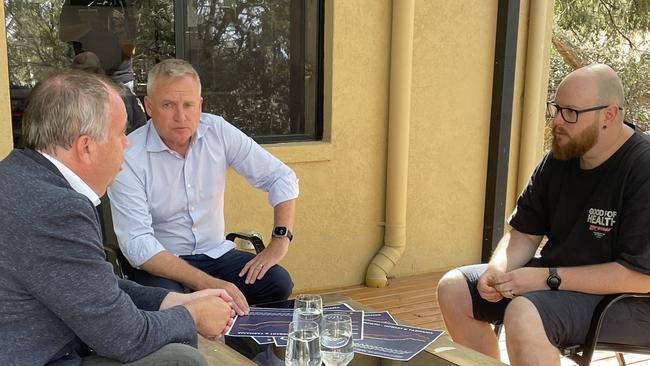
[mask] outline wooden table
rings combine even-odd
[[[199,336],[198,348],[205,357],[209,365],[215,365],[223,366],[227,365],[240,366],[247,366],[254,365],[256,364],[231,348],[225,345],[222,341],[218,342],[213,342]]]
[[[468,366],[472,365],[499,366],[505,365],[499,361],[453,342],[445,334],[408,362],[408,366],[444,366],[451,365]],[[199,349],[206,357],[210,365],[222,365],[245,366],[256,365],[254,363],[222,343],[210,342],[199,336]],[[405,364],[398,361],[380,359],[356,353],[350,366],[390,366]],[[336,293],[322,295],[324,303],[344,302],[356,309],[367,311],[375,311],[369,307]]]

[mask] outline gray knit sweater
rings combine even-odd
[[[196,345],[196,330],[190,314],[185,308],[178,306],[162,311],[157,310],[168,290],[145,287],[115,277],[110,264],[105,260],[96,210],[87,198],[73,190],[54,165],[34,150],[15,150],[0,163],[0,365],[40,365],[48,363],[76,365],[81,363],[80,355],[89,347],[102,356],[125,362],[137,360],[169,343],[185,343]]]

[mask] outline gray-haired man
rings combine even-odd
[[[159,288],[144,287],[115,277],[111,267],[105,260],[95,206],[120,169],[127,142],[125,135],[126,111],[118,91],[109,81],[98,76],[77,71],[61,71],[50,76],[37,85],[31,93],[23,120],[27,149],[14,151],[0,163],[0,228],[0,365],[64,364],[69,365],[87,364],[106,365],[136,361],[138,365],[154,365],[163,360],[189,365],[205,365],[205,360],[195,348],[198,333],[210,339],[219,338],[231,322],[233,311],[227,303],[233,300],[222,290],[210,289],[192,294],[173,293]]]

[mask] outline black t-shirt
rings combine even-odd
[[[629,268],[645,274],[650,274],[650,137],[637,130],[617,152],[595,169],[584,170],[579,167],[579,159],[561,161],[553,158],[552,153],[548,153],[535,170],[527,186],[518,198],[517,205],[509,220],[511,226],[521,232],[533,235],[544,235],[549,238],[541,253],[541,259],[549,266],[574,266],[603,263],[615,261]]]

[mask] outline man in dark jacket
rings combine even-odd
[[[51,75],[34,88],[29,98],[23,121],[26,149],[14,151],[0,163],[0,251],[0,365],[77,365],[83,363],[101,364],[139,361],[138,365],[155,365],[163,359],[174,364],[205,365],[205,358],[195,349],[198,333],[209,339],[218,339],[232,322],[231,298],[224,290],[210,289],[190,294],[180,294],[157,288],[145,287],[114,277],[111,266],[105,260],[97,213],[95,207],[120,168],[127,141],[125,135],[126,111],[118,90],[109,80],[93,74],[69,70]]]

